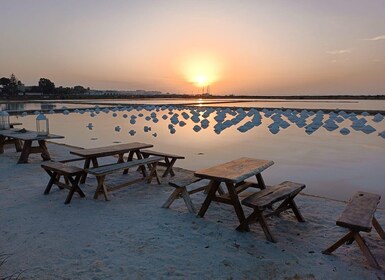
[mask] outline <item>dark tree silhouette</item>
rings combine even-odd
[[[53,94],[55,91],[55,84],[48,79],[44,78],[40,78],[39,83],[38,82],[39,87],[43,94]]]

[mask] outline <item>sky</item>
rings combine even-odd
[[[232,1],[228,0],[142,0],[138,1],[100,0],[0,0],[0,77],[9,77],[13,72],[25,85],[36,85],[41,77],[50,79],[57,86],[70,86],[81,85],[92,89],[131,90],[141,89],[183,94],[194,94],[209,90],[210,94],[259,95],[378,94],[385,94],[385,0],[325,0],[321,1],[305,0],[292,1],[282,0],[261,1],[253,0]]]

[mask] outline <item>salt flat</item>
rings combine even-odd
[[[238,221],[232,208],[226,205],[213,203],[203,219],[189,213],[182,200],[177,200],[168,210],[160,207],[173,190],[166,182],[162,185],[138,183],[131,186],[111,193],[109,201],[91,199],[97,183],[91,176],[82,188],[87,198],[80,198],[76,193],[68,206],[63,204],[68,191],[54,187],[49,195],[42,195],[49,178],[40,165],[40,155],[32,155],[29,164],[16,165],[18,154],[9,146],[0,157],[0,253],[9,254],[7,262],[0,267],[0,277],[20,273],[19,279],[385,279],[384,271],[371,268],[356,244],[341,247],[331,256],[324,255],[320,252],[344,234],[346,230],[335,225],[335,221],[345,206],[342,202],[302,195],[298,196],[296,201],[307,223],[298,223],[291,213],[282,213],[281,218],[273,217],[267,220],[278,242],[274,244],[266,241],[263,232],[258,224],[252,225],[251,232],[243,233],[235,230]],[[368,244],[381,266],[385,268],[385,242],[374,230],[369,234],[364,234]],[[53,159],[68,157],[69,146],[48,144]],[[192,196],[193,202],[199,207],[205,196],[201,193]],[[381,225],[385,228],[385,211],[377,210],[377,217]],[[121,180],[128,177],[118,174],[110,179]],[[106,158],[105,162],[113,160]]]

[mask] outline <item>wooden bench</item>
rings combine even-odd
[[[374,216],[377,206],[380,201],[381,197],[380,195],[364,192],[357,192],[351,199],[339,218],[336,222],[336,225],[346,228],[350,231],[328,248],[321,253],[330,254],[346,242],[349,244],[356,241],[361,250],[371,266],[379,269],[380,267],[378,263],[367,246],[363,238],[360,234],[359,231],[369,232],[372,230],[372,224],[382,239],[385,239],[385,233],[380,225]]]
[[[148,157],[148,158],[132,160],[127,162],[117,163],[96,167],[87,170],[88,173],[96,176],[98,183],[98,185],[94,195],[94,199],[97,199],[100,193],[102,192],[107,202],[109,200],[108,196],[108,192],[131,184],[139,181],[143,179],[136,180],[116,186],[108,188],[105,183],[105,179],[106,175],[111,174],[118,171],[126,170],[133,167],[139,167],[142,172],[143,178],[148,182],[146,183],[151,183],[153,177],[155,176],[157,180],[158,184],[160,184],[160,180],[157,173],[156,169],[158,162],[163,158],[154,156],[156,157]],[[146,164],[150,170],[149,176],[146,176],[145,168]]]
[[[141,152],[144,158],[146,158],[150,156],[158,156],[163,158],[164,162],[161,162],[157,163],[161,166],[167,167],[166,168],[166,169],[162,176],[162,177],[166,177],[168,173],[169,174],[172,176],[175,176],[175,174],[172,168],[175,163],[177,159],[185,159],[185,157],[183,156],[176,155],[165,153],[155,151],[151,150],[142,150]]]
[[[79,186],[79,182],[81,177],[84,173],[83,169],[78,167],[66,165],[66,164],[59,162],[49,161],[51,162],[46,162],[40,165],[48,174],[50,176],[50,180],[44,192],[45,195],[48,195],[54,183],[56,185],[61,189],[66,188],[70,191],[66,199],[64,204],[69,204],[75,191],[82,197],[86,197],[82,191]],[[61,176],[63,176],[65,180],[65,183],[59,181]]]
[[[299,222],[303,222],[305,221],[298,209],[294,201],[295,196],[307,186],[303,184],[287,181],[275,186],[270,186],[243,199],[242,204],[249,207],[253,208],[253,213],[248,217],[238,226],[237,230],[243,230],[247,229],[249,224],[253,223],[257,220],[260,224],[264,232],[267,239],[272,242],[276,242],[266,222],[265,218],[273,215],[277,215],[283,211],[291,209]],[[275,210],[267,214],[263,214],[266,209],[272,209],[273,204],[280,201],[283,201]]]

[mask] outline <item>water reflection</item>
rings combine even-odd
[[[347,113],[343,111],[325,112],[308,110],[236,109],[226,108],[204,107],[148,106],[136,107],[128,106],[108,108],[96,107],[76,110],[68,109],[68,114],[56,113],[47,116],[50,121],[50,131],[55,134],[64,135],[65,139],[54,141],[79,147],[90,148],[111,145],[115,142],[127,143],[135,141],[153,144],[156,150],[185,155],[186,161],[180,161],[179,166],[194,170],[204,168],[245,156],[272,160],[277,163],[266,171],[267,184],[277,184],[286,180],[305,182],[307,186],[307,193],[335,198],[348,199],[355,190],[363,190],[375,192],[385,195],[383,185],[385,174],[382,169],[385,164],[385,118],[380,114],[375,115]],[[19,119],[27,129],[36,129],[35,115],[28,115]],[[12,115],[12,122],[17,120]]]

